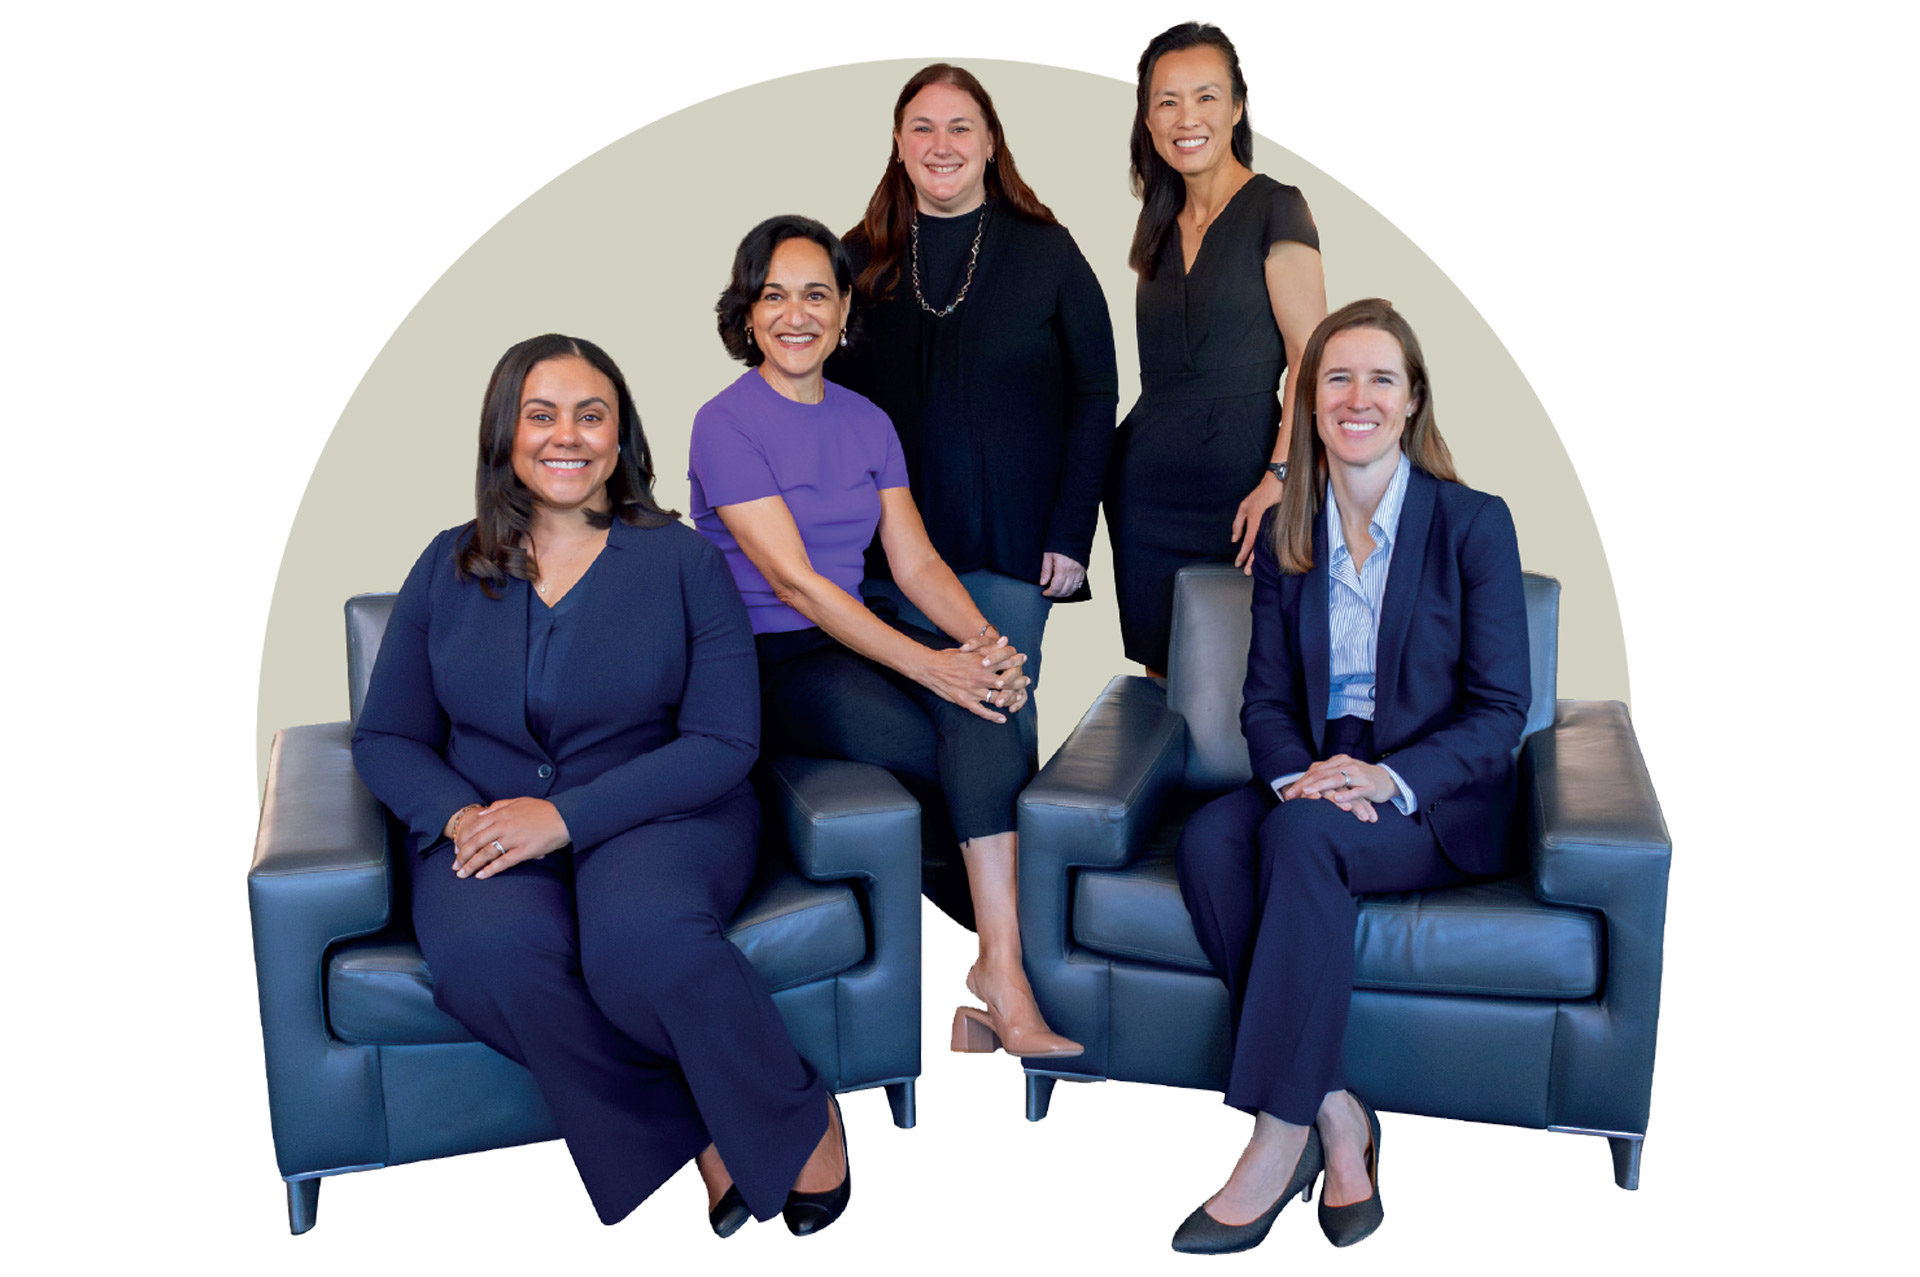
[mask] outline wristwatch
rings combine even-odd
[[[1287,462],[1269,462],[1267,468],[1277,479],[1284,483],[1287,477]]]

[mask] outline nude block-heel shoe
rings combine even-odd
[[[982,992],[976,979],[976,970],[970,969],[966,977],[967,990],[988,1005],[985,1009],[963,1006],[956,1008],[952,1045],[955,1052],[989,1052],[998,1048],[1017,1058],[1030,1059],[1062,1058],[1084,1054],[1084,1046],[1045,1028],[1027,1029],[1009,1025]]]
[[[986,1012],[967,1006],[956,1007],[952,1028],[951,1051],[958,1053],[991,1053],[1000,1049],[1001,1043]]]

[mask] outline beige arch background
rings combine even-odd
[[[272,601],[262,662],[257,739],[260,774],[276,728],[346,718],[343,600],[355,592],[395,589],[432,534],[472,517],[476,427],[482,391],[494,361],[514,341],[549,330],[584,336],[604,346],[628,376],[655,456],[660,500],[687,511],[686,446],[693,412],[741,370],[720,348],[712,313],[740,236],[765,215],[800,211],[843,231],[857,220],[888,156],[891,101],[920,61],[881,61],[813,71],[741,89],[659,120],[573,166],[515,208],[460,257],[400,324],[349,400],[318,461],[290,533]],[[1388,221],[1332,178],[1257,134],[1255,168],[1302,188],[1320,228],[1330,306],[1370,294],[1392,298],[1419,331],[1434,376],[1435,404],[1464,481],[1504,496],[1515,514],[1524,565],[1562,579],[1561,695],[1627,700],[1627,668],[1617,605],[1596,526],[1574,470],[1543,408],[1499,339],[1442,271]],[[1124,412],[1138,388],[1133,319],[1134,278],[1124,263],[1137,205],[1128,191],[1124,149],[1133,106],[1132,84],[1033,63],[969,60],[993,96],[1023,174],[1071,232],[1100,279],[1114,323]],[[1095,601],[1054,609],[1048,628],[1041,728],[1042,756],[1059,744],[1109,677],[1125,671],[1103,530],[1090,569]],[[796,95],[818,126],[790,128]]]

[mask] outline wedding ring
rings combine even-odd
[[[1353,781],[1345,769],[1341,769],[1340,774],[1342,777],[1344,782],[1350,787],[1353,785]]]
[[[502,856],[506,855],[506,849],[499,840],[496,839],[490,843],[493,850],[498,854]]]

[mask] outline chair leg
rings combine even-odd
[[[1616,1183],[1623,1190],[1637,1190],[1644,1136],[1608,1136]]]
[[[1029,1121],[1038,1122],[1047,1116],[1051,1098],[1057,1079],[1051,1076],[1033,1073],[1026,1073],[1026,1116]]]
[[[896,1127],[903,1129],[912,1129],[916,1124],[916,1080],[909,1080],[904,1082],[887,1084],[885,1089]]]
[[[288,1215],[292,1235],[300,1235],[313,1228],[317,1219],[317,1206],[321,1183],[321,1177],[286,1180]]]

